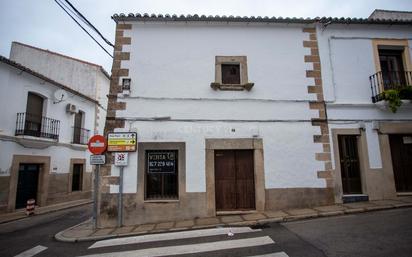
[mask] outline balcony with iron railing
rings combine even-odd
[[[17,113],[16,127],[15,134],[17,136],[23,135],[50,139],[57,140],[59,139],[60,121],[46,117],[32,114],[28,113]]]
[[[90,131],[90,130],[79,127],[73,127],[73,138],[72,143],[75,144],[79,144],[86,145],[88,142]]]
[[[397,90],[401,99],[411,99],[411,95],[412,77],[412,71],[395,71],[385,72],[379,71],[369,77],[372,93],[372,102],[375,103],[380,101],[385,100],[385,91],[392,90]]]

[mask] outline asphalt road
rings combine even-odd
[[[343,216],[285,223],[284,226],[304,240],[315,247],[324,252],[327,256],[334,257],[411,257],[412,255],[412,208],[405,208],[403,209],[396,209]]]
[[[28,250],[40,250],[34,257],[51,256],[142,256],[148,256],[152,254],[162,254],[166,256],[176,252],[180,252],[179,256],[254,256],[299,257],[306,256],[310,257],[335,256],[343,257],[350,256],[359,257],[378,256],[393,257],[412,256],[412,208],[399,209],[301,221],[278,224],[274,223],[263,227],[244,228],[245,232],[240,232],[231,237],[224,233],[220,234],[208,235],[206,230],[188,232],[186,239],[178,237],[182,234],[171,235],[171,239],[161,241],[160,235],[142,238],[123,238],[119,241],[105,241],[105,246],[88,249],[97,242],[64,243],[55,241],[54,234],[68,227],[86,220],[91,214],[91,206],[85,206],[0,225],[0,257],[14,256]],[[136,243],[137,239],[144,242]]]
[[[52,256],[56,257],[61,256],[74,256],[70,254],[71,249],[78,247],[75,244],[71,245],[58,242],[54,239],[54,235],[60,231],[86,220],[92,215],[92,209],[90,204],[82,206],[51,213],[32,217],[7,223],[0,224],[0,257],[14,256],[39,245],[48,247],[47,250],[35,256]]]

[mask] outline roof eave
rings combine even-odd
[[[78,96],[83,98],[100,106],[100,103],[96,100],[83,94],[78,92],[79,91],[74,90],[67,86],[53,80],[45,76],[26,67],[3,56],[0,55],[0,62],[2,62],[6,64],[29,74],[47,82],[67,91]]]
[[[291,24],[289,23],[302,24],[327,23],[344,24],[364,24],[387,25],[412,25],[412,20],[365,19],[366,18],[336,18],[332,17],[302,18],[263,17],[253,17],[255,16],[247,17],[222,16],[188,15],[186,16],[182,15],[179,16],[175,15],[165,15],[131,14],[133,13],[127,15],[123,14],[114,14],[111,18],[116,22],[129,22],[133,21],[140,22],[224,22],[243,23],[241,22],[254,23],[276,23]]]

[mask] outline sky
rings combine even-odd
[[[405,11],[412,11],[412,0],[280,0],[69,0],[100,32],[114,44],[115,22],[110,18],[114,13],[188,14],[258,16],[295,17],[359,17],[367,18],[374,9],[383,9]],[[112,63],[112,59],[77,26],[60,8],[53,0],[0,0],[0,55],[9,57],[11,42],[16,41],[57,52],[87,61],[101,65],[110,73]],[[108,47],[111,53],[112,48]]]

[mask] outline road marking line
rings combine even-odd
[[[83,257],[146,257],[163,256],[167,256],[198,253],[230,249],[239,248],[258,246],[271,244],[275,243],[269,236],[263,236],[265,237],[260,237],[244,239],[232,240],[226,240],[214,242],[206,243],[194,244],[175,246],[165,247],[151,248],[139,250],[118,252],[105,253],[101,253],[92,255],[82,256]]]
[[[248,227],[235,227],[233,228],[218,228],[198,230],[187,231],[166,233],[162,234],[156,234],[137,236],[123,238],[111,239],[99,241],[90,246],[89,249],[103,247],[123,245],[130,244],[134,244],[150,242],[156,242],[160,241],[181,239],[194,238],[210,236],[228,234],[230,230],[235,234],[255,232],[261,231],[261,229],[252,229]]]
[[[19,254],[14,257],[31,257],[49,248],[44,246],[39,245],[35,247],[34,247]]]
[[[284,252],[278,252],[276,253],[271,253],[262,255],[248,256],[251,257],[290,257]]]

